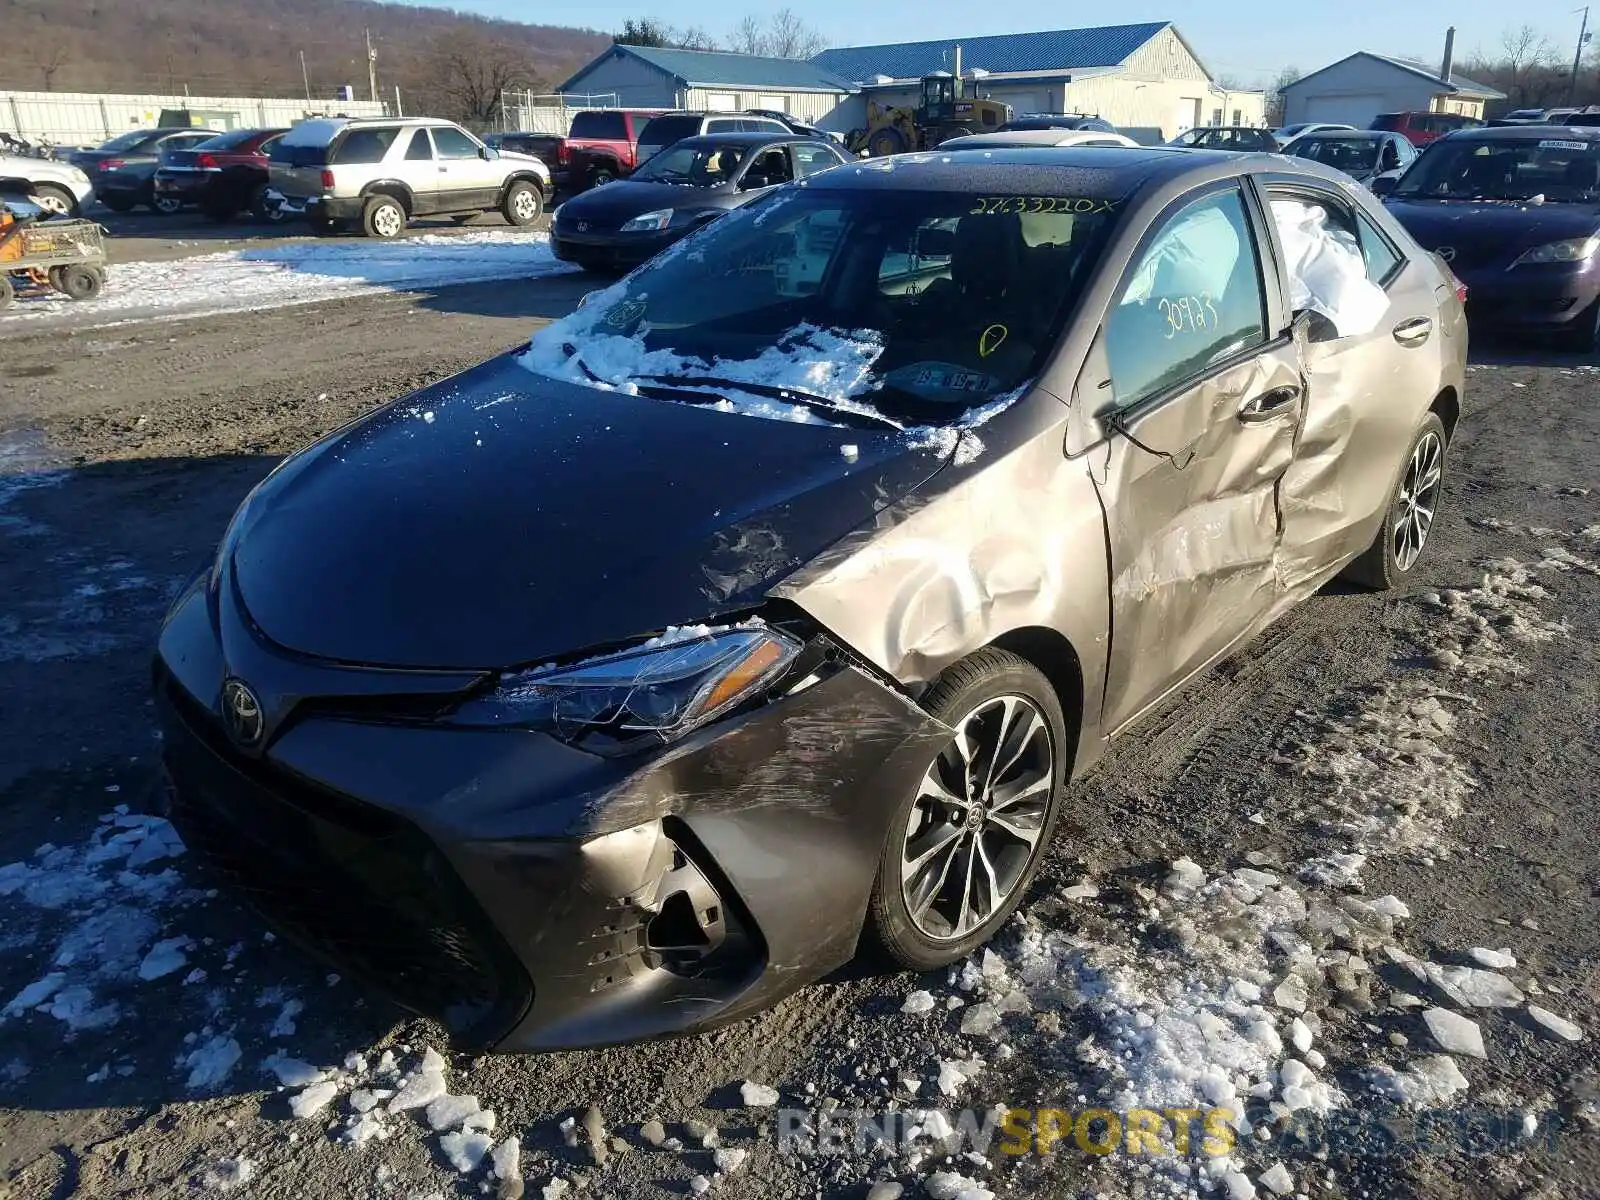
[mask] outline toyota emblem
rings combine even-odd
[[[577,231],[582,232],[587,232],[589,229],[589,223],[585,221],[579,221],[576,226]]]
[[[241,746],[254,746],[260,741],[264,732],[264,715],[259,699],[249,686],[237,678],[229,678],[224,682],[222,694],[223,715],[231,735]]]
[[[1456,251],[1454,247],[1450,246],[1442,246],[1437,248],[1435,252],[1439,258],[1447,263],[1453,261],[1456,255]]]

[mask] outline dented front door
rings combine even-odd
[[[1303,404],[1297,352],[1291,340],[1267,336],[1270,326],[1255,227],[1240,193],[1232,187],[1212,192],[1172,213],[1140,250],[1103,325],[1105,381],[1079,393],[1098,392],[1103,443],[1087,453],[1105,513],[1111,569],[1111,644],[1105,689],[1105,724],[1120,727],[1181,680],[1260,627],[1272,612],[1279,588],[1274,561],[1284,529],[1276,492],[1291,463]]]

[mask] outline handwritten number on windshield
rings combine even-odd
[[[1114,201],[1080,197],[1009,196],[979,197],[968,215],[990,215],[1052,213],[1088,213],[1109,212],[1114,209]]]

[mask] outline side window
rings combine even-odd
[[[716,133],[739,132],[740,122],[736,119],[726,118],[707,120],[705,132],[709,134]]]
[[[800,179],[840,164],[840,160],[828,147],[808,143],[793,146],[796,174]]]
[[[476,142],[461,131],[450,126],[434,127],[431,132],[438,157],[445,159],[459,159],[478,158],[479,148]]]
[[[433,157],[433,151],[427,130],[419,128],[413,134],[405,155],[406,161],[431,161]]]
[[[744,186],[773,186],[788,182],[793,178],[786,150],[780,146],[761,152],[751,165],[744,178]]]
[[[1240,193],[1231,189],[1199,199],[1168,219],[1143,249],[1126,276],[1119,299],[1106,320],[1106,341],[1116,406],[1125,407],[1205,372],[1209,367],[1265,341],[1265,308],[1259,257]]]
[[[1406,261],[1389,240],[1365,214],[1358,214],[1360,244],[1369,279],[1382,286],[1392,281]]]
[[[369,164],[382,162],[388,149],[395,140],[400,130],[395,127],[359,128],[348,133],[332,156],[334,164]]]

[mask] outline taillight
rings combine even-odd
[[[215,169],[219,166],[216,159],[212,154],[206,153],[201,153],[197,155],[196,163],[198,167],[202,169]]]
[[[557,143],[556,152],[557,163],[561,165],[567,165],[570,160],[570,148],[566,141],[562,140]]]
[[[1455,290],[1458,300],[1462,303],[1466,303],[1468,292],[1468,286],[1457,278],[1455,285]]]
[[[326,190],[331,190],[334,186],[334,173],[329,169],[323,169],[321,172],[321,186]]]
[[[126,165],[126,160],[116,159],[102,160],[101,165],[102,169],[111,170],[118,169]]]

